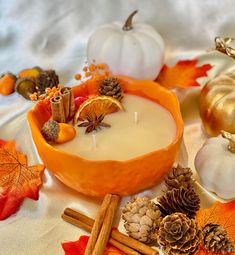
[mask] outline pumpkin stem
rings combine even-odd
[[[235,153],[235,139],[232,134],[223,130],[221,132],[223,138],[227,139],[229,142],[228,146],[228,150],[233,153]]]
[[[132,22],[133,16],[139,11],[137,10],[136,10],[130,14],[125,23],[122,29],[125,31],[129,31],[129,30],[133,29]]]

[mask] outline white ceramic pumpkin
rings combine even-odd
[[[195,167],[199,175],[201,180],[201,184],[208,190],[215,193],[220,197],[226,199],[235,199],[235,140],[231,134],[227,132],[222,132],[223,136],[219,136],[214,138],[209,138],[198,152],[195,159]]]
[[[132,27],[132,18],[138,11],[134,11],[129,17],[124,25],[118,22],[101,26],[92,34],[88,42],[87,53],[88,63],[90,64],[94,62],[97,63],[107,64],[114,75],[124,75],[132,77],[136,79],[149,80],[154,80],[160,71],[164,60],[164,43],[162,37],[158,34],[154,28],[146,24],[134,24]]]

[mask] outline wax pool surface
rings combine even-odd
[[[54,146],[57,148],[73,154],[79,155],[80,157],[91,160],[127,160],[165,147],[171,143],[175,137],[176,133],[176,128],[174,120],[170,113],[160,105],[152,101],[137,96],[125,94],[123,102],[125,111],[121,111],[111,114],[105,116],[104,122],[110,124],[111,128],[104,128],[100,131],[96,132],[96,149],[92,148],[92,134],[85,134],[85,128],[77,127],[77,137],[68,143]],[[134,112],[138,112],[138,123],[135,125],[134,116]]]

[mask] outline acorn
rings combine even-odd
[[[76,136],[76,132],[75,128],[71,125],[64,123],[59,123],[51,119],[44,124],[41,130],[41,132],[43,136],[46,140],[47,142],[51,142],[61,144],[67,142],[71,140]]]
[[[15,90],[26,99],[28,99],[29,100],[31,95],[38,90],[36,90],[36,85],[34,79],[33,79],[29,77],[21,77],[23,78],[18,78],[16,83]]]
[[[12,94],[14,91],[16,80],[16,76],[14,74],[7,72],[9,73],[5,73],[0,76],[0,94],[4,95],[5,96]]]
[[[19,78],[28,77],[34,79],[43,71],[40,67],[36,66],[32,68],[30,68],[24,69],[19,72],[18,76]]]

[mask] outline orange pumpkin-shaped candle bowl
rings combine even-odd
[[[143,97],[159,104],[170,112],[175,122],[176,129],[176,133],[175,137],[169,145],[161,149],[147,153],[137,157],[126,160],[90,160],[65,152],[54,147],[46,142],[41,133],[41,129],[43,125],[51,116],[50,112],[47,107],[43,102],[37,103],[28,113],[28,120],[31,128],[32,136],[40,156],[46,167],[50,171],[66,185],[86,195],[93,196],[103,196],[108,193],[118,194],[122,196],[133,194],[148,188],[152,187],[162,180],[163,176],[170,170],[175,159],[180,146],[181,139],[183,135],[183,123],[177,98],[175,94],[152,81],[146,81],[134,80],[128,77],[118,76],[118,79],[121,80],[123,92]],[[91,79],[80,85],[73,88],[74,96],[87,96],[96,95],[98,90],[98,84],[95,79]]]

